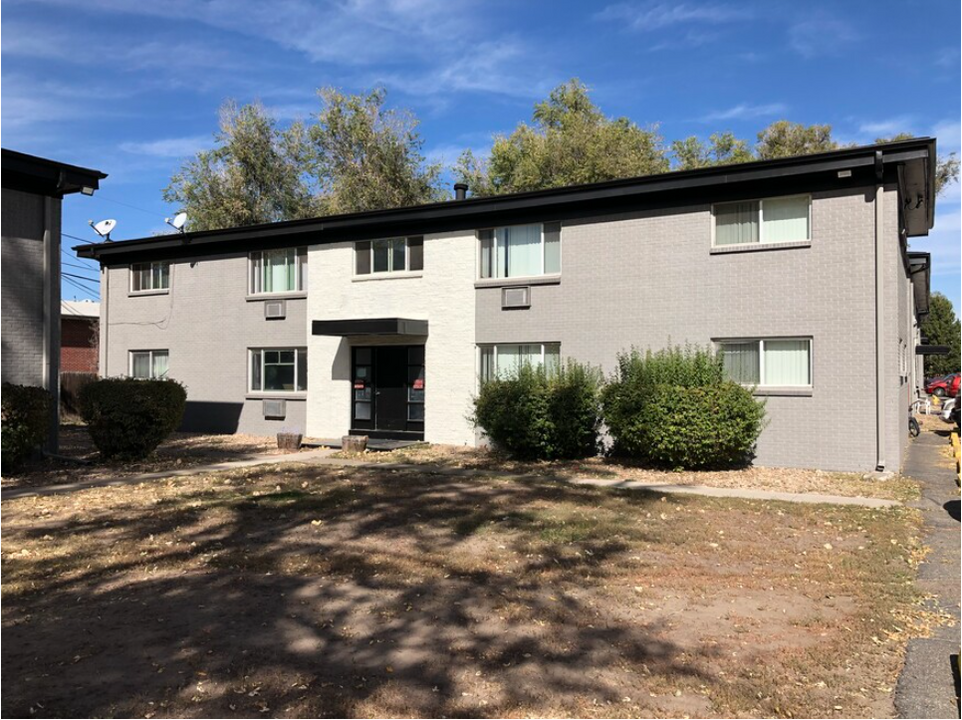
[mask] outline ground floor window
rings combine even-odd
[[[169,350],[143,350],[130,352],[130,376],[139,379],[161,379],[166,378],[168,373]]]
[[[812,341],[808,338],[779,338],[775,339],[745,339],[716,341],[728,379],[748,385],[779,387],[810,387],[812,383]]]
[[[257,392],[298,392],[307,390],[307,348],[262,348],[250,350],[250,390]]]
[[[522,344],[506,344],[480,345],[480,378],[482,382],[498,377],[508,377],[517,372],[518,368],[525,364],[545,366],[549,371],[556,369],[560,363],[560,343],[526,343]]]

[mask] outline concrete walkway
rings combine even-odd
[[[919,481],[922,487],[922,500],[913,504],[922,510],[924,525],[924,542],[931,550],[925,562],[919,568],[917,583],[922,591],[933,596],[929,609],[945,611],[955,618],[955,627],[938,627],[932,638],[910,640],[903,670],[897,685],[895,703],[902,718],[959,718],[958,677],[951,658],[958,655],[960,648],[960,543],[959,498],[953,461],[940,451],[949,445],[949,438],[924,431],[910,446],[903,472]]]
[[[230,470],[282,463],[300,463],[332,465],[350,467],[377,468],[390,471],[416,472],[457,477],[499,477],[519,479],[532,478],[544,479],[546,476],[527,476],[522,474],[484,469],[450,468],[427,464],[385,463],[371,462],[359,459],[332,458],[333,449],[320,449],[282,455],[260,455],[244,460],[189,467],[178,470],[144,474],[112,479],[96,480],[42,487],[28,487],[3,490],[0,496],[4,500],[33,496],[55,495],[97,487],[121,486],[171,478],[215,473]],[[810,493],[794,493],[758,490],[605,479],[599,478],[558,478],[553,479],[578,485],[713,497],[815,504],[851,505],[874,508],[900,506],[898,501],[874,498],[841,496]]]

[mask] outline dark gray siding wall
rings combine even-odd
[[[561,341],[562,354],[597,365],[611,373],[617,353],[634,345],[642,349],[687,343],[706,344],[717,338],[807,336],[813,339],[813,388],[809,394],[767,396],[768,425],[758,441],[758,464],[864,471],[875,469],[876,440],[874,418],[875,377],[874,284],[874,189],[855,189],[813,194],[811,246],[718,254],[712,254],[710,204],[671,210],[654,210],[566,223],[563,228],[562,272],[560,284],[533,286],[530,310],[502,310],[500,288],[478,288],[476,308],[477,343]],[[887,430],[893,452],[888,464],[898,463],[900,417],[897,354],[897,229],[896,192],[885,192],[886,243],[893,251],[885,266],[893,284],[886,289],[890,309],[886,324],[887,366]],[[847,413],[862,406],[865,412]]]
[[[108,299],[101,315],[101,374],[113,376],[127,374],[130,350],[169,350],[169,376],[186,384],[189,403],[184,429],[216,432],[270,435],[289,428],[304,429],[306,396],[248,394],[248,347],[307,347],[306,298],[288,299],[286,319],[265,320],[263,300],[248,300],[248,263],[246,253],[172,262],[169,294],[133,296],[129,291],[129,266],[107,268],[102,275],[102,294]],[[283,420],[263,418],[263,397],[286,397],[287,416]]]
[[[43,272],[44,196],[4,188],[2,195],[2,297],[2,381],[18,384],[41,386],[43,378],[43,297],[44,293]],[[54,219],[59,234],[59,201],[54,201]]]

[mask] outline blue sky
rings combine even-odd
[[[901,2],[610,2],[591,3],[423,0],[312,2],[305,0],[173,0],[155,3],[123,0],[6,0],[2,26],[2,143],[6,147],[101,169],[110,175],[94,198],[70,197],[64,204],[64,233],[93,240],[87,219],[117,218],[116,240],[164,231],[163,217],[177,210],[162,203],[161,190],[186,157],[209,146],[222,100],[262,101],[282,123],[317,111],[316,87],[332,85],[355,93],[379,84],[388,88],[390,104],[411,109],[421,118],[428,157],[453,163],[462,148],[486,151],[493,133],[510,131],[552,87],[575,75],[592,87],[594,99],[608,115],[626,115],[642,125],[657,123],[666,139],[729,130],[749,138],[775,119],[832,124],[838,140],[863,142],[902,130],[937,135],[941,152],[960,150],[960,9],[957,0],[914,5]],[[933,285],[960,307],[960,192],[957,184],[939,198],[935,231],[912,246],[934,255]],[[91,296],[74,285],[64,284],[64,298]],[[67,266],[68,271],[95,277],[91,271]]]

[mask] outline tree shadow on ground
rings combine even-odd
[[[627,609],[596,601],[595,589],[616,580],[632,542],[660,539],[605,515],[596,490],[547,482],[484,482],[374,470],[349,472],[301,467],[282,473],[266,467],[245,475],[257,490],[230,485],[147,498],[143,493],[124,503],[63,521],[38,522],[21,533],[26,541],[64,543],[67,552],[18,561],[15,582],[29,590],[5,597],[3,641],[4,716],[92,716],[145,714],[199,716],[284,715],[338,717],[365,715],[484,716],[523,712],[607,715],[646,676],[699,679],[700,672],[654,629],[630,620]],[[655,494],[635,494],[629,502],[642,506],[661,499]],[[595,514],[595,520],[578,520],[581,509]]]

